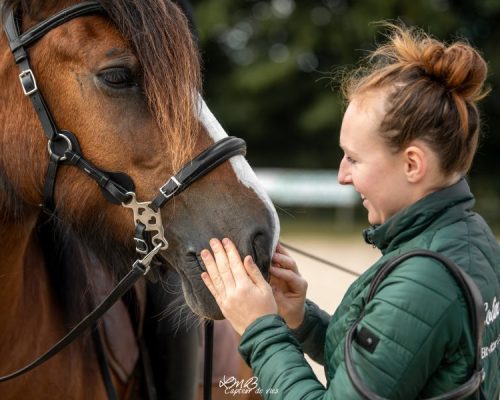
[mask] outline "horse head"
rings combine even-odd
[[[73,134],[83,157],[101,170],[121,173],[130,178],[137,201],[145,202],[154,198],[162,185],[193,157],[227,135],[200,96],[200,68],[197,50],[184,15],[173,2],[160,0],[139,1],[102,0],[101,5],[104,12],[83,15],[52,28],[29,47],[29,59],[38,90],[42,94],[55,126]],[[237,155],[199,179],[161,208],[162,226],[169,247],[160,253],[166,264],[181,275],[185,300],[196,314],[213,318],[222,318],[220,311],[199,277],[204,268],[198,255],[212,237],[232,237],[242,254],[252,254],[265,276],[278,238],[279,224],[275,210],[243,156]],[[4,189],[0,196],[2,232],[24,232],[27,242],[39,218],[49,159],[46,138],[38,117],[19,83],[19,73],[6,40],[3,36],[0,40],[0,150],[0,184]],[[87,171],[63,164],[58,169],[53,195],[56,218],[59,224],[79,237],[105,264],[122,276],[135,258],[135,221],[130,209],[108,201]],[[73,3],[69,1],[27,1],[5,0],[4,9],[16,8],[22,18],[21,32],[25,30]]]

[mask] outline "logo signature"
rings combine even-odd
[[[266,393],[267,394],[274,394],[278,393],[278,389],[268,389],[264,390],[258,386],[258,377],[252,377],[248,379],[243,379],[239,380],[233,376],[226,377],[225,374],[219,382],[219,387],[224,388],[224,392],[226,395],[230,394],[234,396],[244,394],[249,394],[253,392],[260,394]]]
[[[495,296],[490,307],[487,301],[484,303],[486,315],[485,321],[485,325],[488,326],[489,325],[497,319],[500,314],[500,304],[497,299]]]

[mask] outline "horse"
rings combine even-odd
[[[202,99],[199,55],[183,11],[173,2],[162,0],[101,0],[95,5],[84,4],[85,13],[65,17],[66,10],[79,5],[73,0],[2,0],[2,29],[6,29],[6,15],[29,37],[41,23],[43,32],[27,39],[22,58],[12,52],[14,42],[5,34],[0,39],[0,377],[12,373],[43,353],[102,300],[103,294],[137,270],[154,280],[174,271],[181,281],[183,297],[193,313],[203,318],[222,319],[221,311],[199,277],[204,267],[198,255],[212,237],[231,236],[242,254],[252,254],[265,276],[280,230],[275,209],[242,154],[241,145],[231,154],[227,149],[232,142]],[[0,382],[1,399],[106,399],[109,394],[91,333],[84,334],[44,363],[15,378]],[[107,341],[122,343],[116,346],[130,365],[121,374],[111,367],[111,381],[120,397],[144,396],[134,383],[138,358],[134,352],[141,329],[128,326],[126,330],[109,328]],[[106,315],[121,315],[127,307],[140,323],[144,307],[144,282],[143,278]],[[183,186],[183,173],[193,178]],[[59,16],[57,24],[49,18]]]

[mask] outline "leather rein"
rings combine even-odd
[[[52,215],[54,211],[54,189],[59,165],[72,165],[78,167],[97,183],[106,199],[110,202],[133,210],[133,219],[135,226],[135,241],[138,258],[134,261],[130,270],[119,282],[107,297],[62,338],[46,352],[27,365],[7,375],[0,377],[0,382],[15,378],[33,369],[46,361],[62,350],[96,322],[120,297],[132,287],[139,278],[148,274],[152,262],[159,252],[168,248],[168,242],[165,237],[161,215],[161,208],[171,199],[179,194],[191,184],[233,156],[246,155],[246,144],[244,140],[236,137],[226,137],[214,143],[187,163],[160,188],[156,196],[151,201],[137,202],[134,181],[123,172],[111,172],[98,168],[83,156],[76,136],[70,131],[58,129],[38,87],[28,56],[27,48],[41,38],[52,29],[72,19],[86,15],[106,12],[98,2],[86,1],[66,8],[20,34],[20,18],[14,10],[8,12],[3,22],[4,29],[16,63],[20,69],[19,78],[23,92],[31,101],[47,137],[49,160],[43,193],[43,209]],[[208,330],[212,329],[213,325],[209,321],[206,325]],[[211,349],[210,344],[206,348],[208,353]],[[204,397],[209,398],[209,394]]]

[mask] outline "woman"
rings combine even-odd
[[[208,270],[201,276],[228,320],[242,337],[239,350],[253,369],[266,399],[361,399],[346,371],[344,348],[347,332],[363,311],[363,317],[357,328],[358,337],[352,345],[353,364],[366,387],[383,397],[393,399],[427,398],[449,392],[469,379],[475,351],[464,294],[444,265],[432,258],[410,257],[382,281],[374,298],[366,305],[365,300],[370,283],[376,271],[396,256],[417,249],[433,250],[452,260],[471,277],[480,290],[486,313],[481,355],[484,378],[480,389],[486,399],[498,400],[500,387],[500,322],[498,302],[500,298],[500,246],[483,219],[471,210],[475,200],[464,177],[470,167],[478,142],[480,122],[476,102],[486,95],[483,86],[488,67],[477,51],[465,43],[458,42],[447,46],[418,31],[390,25],[389,40],[372,54],[368,66],[345,81],[344,90],[348,103],[340,133],[340,145],[345,154],[340,164],[339,182],[353,186],[360,195],[372,226],[364,232],[365,240],[381,250],[383,257],[351,285],[332,318],[305,298],[307,285],[298,273],[295,263],[279,245],[271,267],[273,291],[248,255],[242,261],[230,239],[210,241],[212,252],[204,250],[201,255]],[[326,388],[319,383],[304,359],[302,349],[325,367],[328,383]]]

